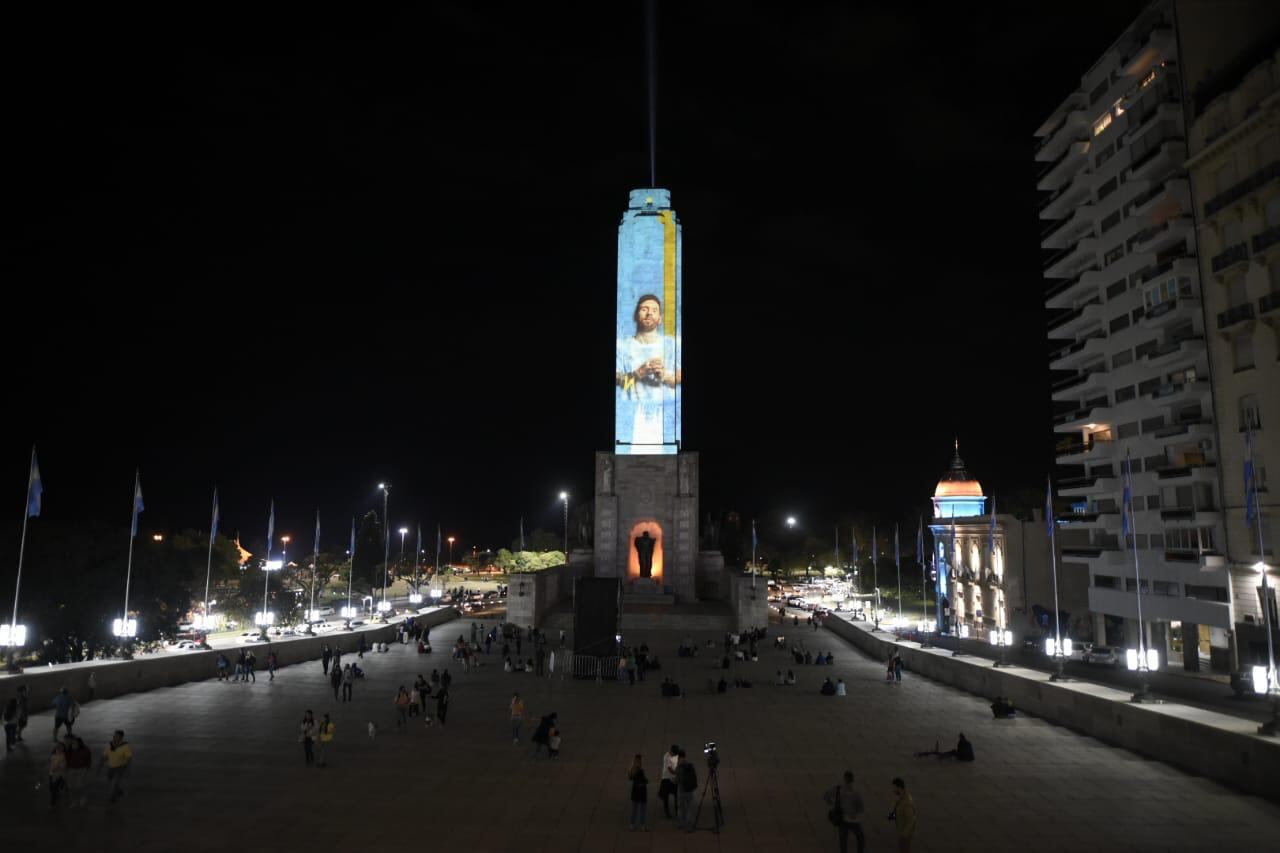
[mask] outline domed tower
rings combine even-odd
[[[937,484],[933,498],[934,515],[930,527],[934,542],[935,590],[939,631],[966,636],[985,638],[996,628],[1003,629],[1008,625],[1004,585],[1005,532],[1003,523],[995,519],[993,502],[988,514],[988,500],[979,481],[971,477],[959,454],[957,440],[951,464]]]

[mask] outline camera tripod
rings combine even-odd
[[[719,834],[720,828],[725,825],[724,815],[718,782],[718,762],[709,765],[708,776],[704,786],[690,831],[696,829],[700,816],[702,806],[706,798],[708,790],[712,792],[713,808],[713,823],[712,830],[715,834]]]

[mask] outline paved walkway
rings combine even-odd
[[[799,686],[776,689],[771,677],[792,660],[766,643],[760,663],[736,665],[757,686],[716,696],[705,692],[711,659],[679,660],[673,655],[680,636],[654,633],[645,638],[689,693],[684,699],[661,699],[655,680],[636,686],[539,679],[491,667],[455,676],[449,725],[395,732],[391,702],[397,686],[448,662],[442,652],[420,658],[407,646],[364,657],[369,676],[357,685],[354,704],[335,704],[317,663],[281,669],[275,681],[246,685],[203,682],[89,704],[77,728],[98,753],[114,727],[124,727],[137,753],[125,800],[107,808],[104,780],[96,779],[88,808],[50,812],[43,776],[51,719],[47,712],[33,717],[26,743],[0,765],[5,845],[15,850],[196,851],[224,849],[346,851],[407,844],[416,849],[541,851],[836,850],[820,796],[848,766],[866,798],[869,850],[893,850],[889,779],[905,776],[921,815],[916,851],[1187,850],[1247,848],[1280,834],[1280,807],[1031,718],[995,722],[984,700],[907,674],[901,686],[885,685],[882,663],[866,659],[826,630],[781,629],[813,650],[834,650],[837,666],[797,670]],[[708,833],[709,803],[698,834],[678,834],[650,799],[651,833],[628,833],[626,769],[634,752],[642,752],[650,778],[657,780],[660,754],[673,740],[691,749],[703,780],[702,742],[720,743],[722,791],[728,823],[720,837]],[[558,710],[564,735],[561,761],[532,761],[528,743],[511,744],[506,707],[512,689],[524,693],[532,716]],[[334,713],[339,729],[329,769],[305,769],[295,731],[304,708]],[[947,748],[961,730],[975,743],[978,760],[969,766],[910,755],[939,741]],[[825,675],[848,682],[848,697],[822,698],[816,688]],[[467,628],[458,621],[432,630],[432,643],[441,650]],[[370,720],[380,729],[372,741],[365,731]]]

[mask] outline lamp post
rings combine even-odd
[[[378,611],[384,613],[390,609],[390,605],[386,597],[389,575],[388,567],[389,563],[389,537],[390,531],[388,517],[389,487],[386,483],[380,483],[379,488],[384,493],[384,513],[383,517],[384,537],[384,583],[382,591],[382,599],[378,605]]]
[[[400,527],[399,531],[401,538],[401,548],[399,560],[401,571],[403,570],[403,563],[405,543],[405,538],[408,531],[408,527]]]
[[[24,516],[14,597],[12,623],[0,626],[0,645],[6,648],[7,668],[11,671],[19,671],[14,659],[15,650],[25,645],[26,633],[26,626],[18,622],[18,608],[22,568],[25,551],[25,542],[28,518],[39,515],[41,506],[42,482],[39,473],[35,447],[33,447],[27,494],[27,504]]]
[[[786,524],[789,531],[794,531],[798,520],[793,516],[788,516],[786,519]],[[789,581],[789,571],[788,573],[788,583]]]
[[[1006,657],[1008,647],[1012,645],[1013,641],[1013,634],[1011,630],[1003,629],[997,627],[991,632],[990,639],[992,644],[1000,647],[1000,659],[994,662],[993,666],[998,667],[1003,667],[1008,666]]]
[[[415,556],[415,567],[413,589],[409,597],[411,604],[420,604],[423,600],[420,592],[419,579],[419,566],[422,554],[421,533],[421,525],[419,521],[417,528],[417,534]]]
[[[560,499],[563,503],[564,533],[564,545],[565,563],[567,566],[569,553],[568,542],[568,523],[569,501],[569,493],[566,491],[562,491],[559,496]]]
[[[448,547],[448,568],[452,568],[452,555],[453,545],[455,541],[456,537],[452,536],[447,538]]]

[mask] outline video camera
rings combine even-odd
[[[718,748],[716,742],[708,742],[704,744],[703,751],[707,761],[708,767],[714,769],[719,765]]]

